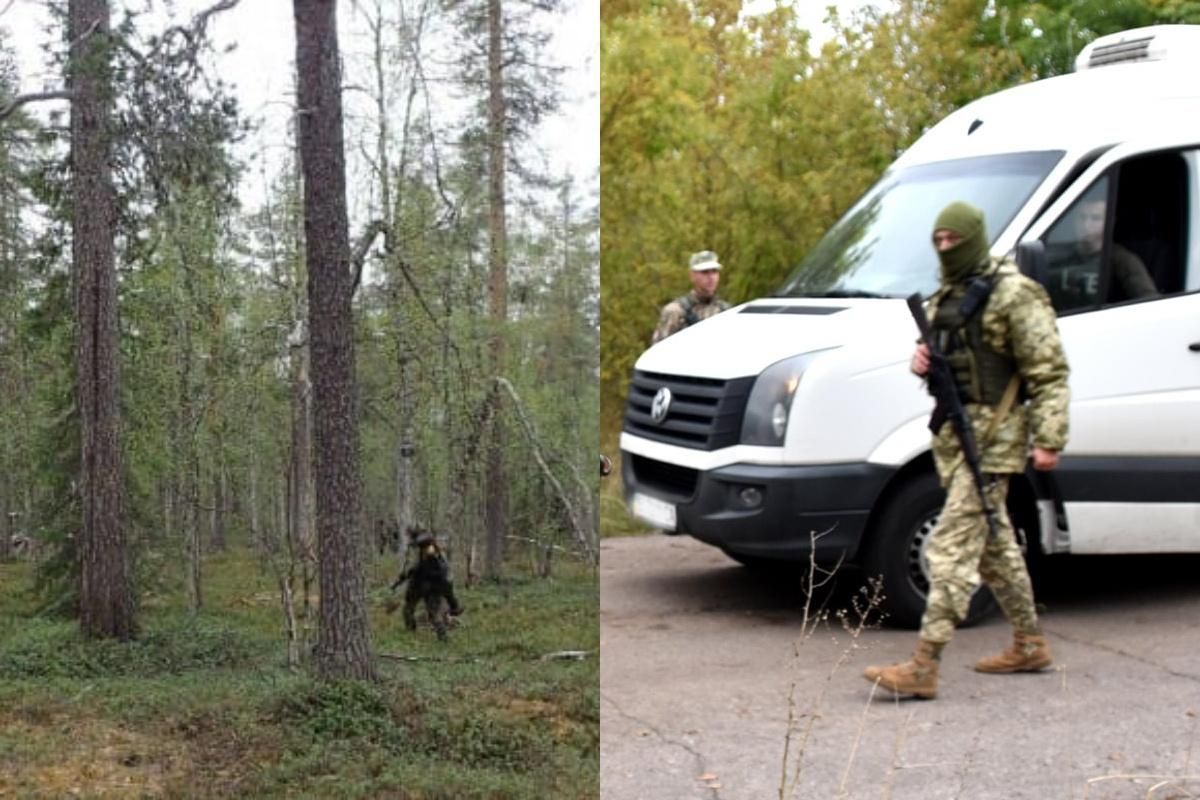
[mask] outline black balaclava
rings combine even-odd
[[[983,215],[979,209],[965,202],[957,201],[945,207],[938,216],[933,230],[951,230],[962,237],[962,241],[948,250],[938,252],[943,283],[958,283],[983,270],[988,263],[989,255],[988,240]]]

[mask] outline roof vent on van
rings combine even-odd
[[[1129,30],[1100,37],[1082,49],[1076,58],[1074,67],[1077,72],[1113,64],[1136,62],[1166,60],[1170,57],[1191,56],[1200,45],[1200,25],[1158,25]]]

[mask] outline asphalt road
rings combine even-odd
[[[938,699],[898,701],[873,691],[860,674],[866,665],[906,659],[916,633],[869,626],[855,636],[832,614],[804,637],[805,597],[796,573],[762,574],[740,566],[712,548],[685,537],[606,538],[601,546],[601,795],[604,800],[768,800],[782,796],[787,798],[1062,799],[1148,798],[1162,800],[1200,797],[1200,557],[1074,558],[1050,564],[1035,585],[1056,663],[1047,673],[1006,676],[983,675],[970,669],[975,660],[1007,645],[1010,633],[1002,617],[960,631],[944,653]],[[814,596],[810,608],[847,608],[865,581],[848,570]]]

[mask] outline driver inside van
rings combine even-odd
[[[1098,301],[1101,259],[1107,213],[1107,181],[1101,181],[1090,188],[1077,204],[1072,212],[1074,239],[1073,244],[1057,263],[1051,263],[1051,284],[1049,288],[1058,310],[1092,304]],[[1133,252],[1115,241],[1111,249],[1111,277],[1108,302],[1158,296],[1158,290],[1142,260]]]

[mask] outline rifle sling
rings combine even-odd
[[[1011,409],[1017,396],[1020,385],[1020,378],[1019,374],[1014,374],[1009,381],[993,416],[979,444],[980,459],[983,451],[990,443],[998,428]],[[965,456],[960,452],[947,474],[952,474],[962,463]]]

